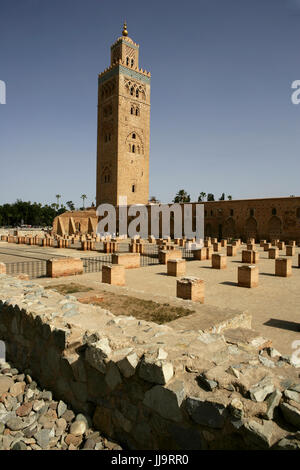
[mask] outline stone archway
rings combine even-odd
[[[246,238],[253,238],[257,239],[257,222],[255,218],[253,217],[251,217],[247,219],[245,226],[245,234]]]
[[[223,231],[223,236],[227,238],[234,238],[235,236],[235,222],[233,218],[231,217],[225,221]]]
[[[269,238],[270,240],[275,239],[280,239],[282,231],[282,223],[279,217],[276,216],[272,216],[268,223],[268,232]]]

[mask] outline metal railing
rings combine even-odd
[[[94,257],[82,258],[84,271],[86,273],[100,272],[102,269],[103,265],[111,265],[112,263],[112,254],[107,254],[102,256]]]
[[[17,275],[24,274],[28,275],[30,279],[45,277],[47,273],[47,260],[36,260],[34,261],[29,261],[10,263],[6,263],[6,271],[7,275]]]

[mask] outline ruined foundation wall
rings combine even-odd
[[[299,428],[300,406],[297,402],[296,386],[300,387],[297,369],[289,364],[288,358],[267,353],[267,343],[263,338],[242,342],[232,334],[227,336],[190,331],[178,332],[170,327],[123,316],[118,317],[103,309],[78,303],[74,297],[61,295],[36,284],[0,275],[0,339],[6,341],[7,359],[20,369],[31,368],[33,376],[42,386],[52,390],[56,399],[63,399],[76,410],[93,416],[94,426],[103,433],[132,449],[256,449],[277,446],[285,447],[297,442],[296,432]],[[98,326],[97,331],[85,328],[96,315]]]

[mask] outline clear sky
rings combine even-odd
[[[140,66],[152,73],[151,106],[150,193],[164,202],[170,202],[178,190],[184,188],[195,201],[201,191],[214,193],[217,198],[224,192],[236,199],[243,198],[299,195],[300,106],[291,103],[291,83],[300,79],[300,0],[153,0],[149,1],[117,0],[110,2],[102,0],[0,0],[0,79],[7,83],[7,103],[0,106],[0,203],[13,202],[18,198],[46,203],[56,202],[55,194],[62,194],[62,203],[71,200],[79,207],[81,193],[88,196],[87,204],[92,204],[96,191],[97,75],[109,65],[111,44],[121,35],[122,23],[126,17],[130,37],[140,45]]]

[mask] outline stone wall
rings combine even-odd
[[[300,243],[300,197],[289,197],[287,198],[275,198],[223,201],[203,202],[204,206],[205,220],[205,236],[218,238],[220,240],[223,238],[241,238],[245,241],[249,238],[255,238],[257,242],[261,239],[265,239],[270,241],[274,239],[285,241],[295,240]],[[93,213],[92,209],[86,216],[81,210],[76,213],[67,212],[59,217],[65,229],[65,233],[68,234],[68,228],[72,217],[81,217],[81,225],[83,234],[88,231],[88,218]],[[54,232],[57,233],[58,219],[57,217],[54,222]],[[151,228],[151,219],[149,216],[149,235],[152,233]],[[195,214],[195,207],[196,203],[191,203],[193,207],[193,214]],[[172,233],[172,219],[171,221],[171,235]],[[151,205],[147,206],[149,212]],[[132,220],[128,217],[128,223]],[[94,217],[97,215],[94,210]]]
[[[275,447],[284,448],[299,448],[300,410],[300,389],[299,370],[290,364],[291,360],[271,348],[269,342],[254,335],[252,331],[227,330],[221,335],[190,331],[175,331],[170,327],[123,316],[116,316],[98,307],[78,303],[75,297],[64,296],[31,282],[22,281],[0,274],[0,340],[5,341],[8,359],[20,370],[30,367],[33,376],[42,386],[52,390],[57,399],[63,399],[77,411],[86,413],[93,417],[94,426],[104,434],[131,449],[255,449]]]

